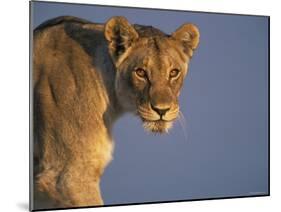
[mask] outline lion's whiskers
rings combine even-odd
[[[156,114],[152,113],[148,111],[146,111],[138,110],[138,112],[141,116],[143,118],[150,120],[155,120],[155,121],[159,119],[159,116]]]
[[[185,140],[188,141],[188,136],[186,128],[187,127],[186,122],[185,116],[183,114],[179,109],[179,114],[178,119],[182,130],[184,135]]]

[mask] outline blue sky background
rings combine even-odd
[[[107,168],[102,179],[101,186],[102,194],[105,204],[116,204],[189,199],[255,195],[267,193],[268,187],[268,127],[268,19],[264,17],[216,14],[140,9],[136,9],[55,3],[32,2],[32,19],[34,28],[44,21],[62,15],[70,15],[80,17],[95,22],[103,23],[111,17],[118,15],[124,16],[132,23],[154,26],[169,34],[187,21],[195,24],[200,28],[201,38],[199,47],[190,64],[190,70],[181,93],[180,100],[181,110],[186,119],[184,131],[179,122],[175,123],[174,127],[169,134],[158,136],[149,134],[143,130],[140,120],[132,115],[126,115],[116,122],[114,129],[115,146],[114,159]]]

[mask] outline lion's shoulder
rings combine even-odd
[[[47,28],[57,25],[65,23],[70,23],[85,24],[89,24],[93,23],[89,21],[88,20],[72,16],[60,16],[46,21],[42,23],[33,30],[38,31],[40,31]]]
[[[108,77],[113,82],[113,74],[108,74],[108,70],[114,68],[106,51],[107,45],[103,35],[103,25],[90,22],[86,20],[70,16],[61,16],[47,21],[38,26],[35,31],[33,38],[33,87],[37,86],[37,90],[42,89],[40,92],[49,92],[53,97],[52,101],[54,101],[72,104],[67,101],[74,101],[72,96],[77,95],[84,101],[90,101],[93,91],[98,92],[102,97],[95,97],[95,104],[101,103],[103,97],[105,100],[104,106],[107,102],[107,91],[103,82],[103,78]],[[107,73],[108,76],[103,76]]]

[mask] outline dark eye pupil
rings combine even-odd
[[[144,77],[146,73],[145,72],[143,69],[140,68],[136,70],[137,75],[141,77]]]
[[[180,70],[174,69],[170,72],[170,77],[176,77],[178,75],[179,71]]]

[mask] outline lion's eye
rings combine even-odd
[[[142,78],[145,78],[146,76],[146,71],[145,70],[141,68],[137,68],[135,71],[136,75]]]
[[[170,78],[174,78],[178,76],[180,72],[178,69],[172,69],[170,72],[169,76]]]

